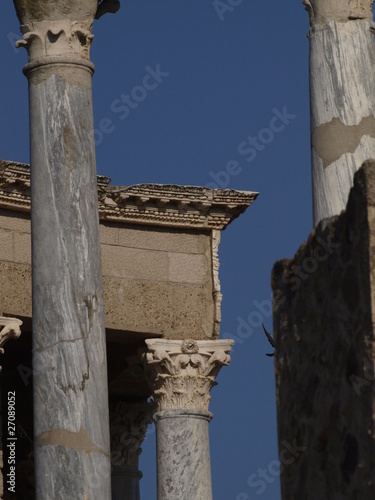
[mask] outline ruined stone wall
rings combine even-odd
[[[102,222],[100,226],[106,324],[106,328],[154,334],[162,334],[167,338],[186,338],[205,339],[213,336],[215,308],[213,294],[211,231],[183,230]],[[0,210],[0,312],[20,316],[31,317],[31,241],[29,216],[21,213]]]
[[[283,499],[375,499],[375,390],[374,386],[375,344],[374,326],[375,296],[375,163],[367,162],[356,174],[346,211],[339,216],[323,220],[310,235],[307,243],[302,245],[293,259],[277,261],[271,274],[274,293],[274,330],[276,342],[275,366],[277,391],[279,447],[286,442],[293,445],[294,452],[279,458],[282,464],[281,481]]]

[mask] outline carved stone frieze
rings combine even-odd
[[[219,269],[220,265],[219,261],[218,250],[220,242],[221,237],[221,233],[217,230],[212,230],[212,258],[213,280],[213,294],[215,309],[215,335],[219,335],[220,326],[221,318],[221,306],[222,298],[221,287],[219,277]]]
[[[141,445],[146,434],[148,424],[152,422],[152,417],[153,411],[152,404],[147,402],[135,403],[120,402],[109,404],[110,418],[111,456],[111,462],[113,466],[131,466],[138,468],[139,455],[142,453]]]
[[[321,25],[333,20],[341,22],[346,22],[352,20],[365,19],[372,20],[372,10],[373,0],[303,0],[303,3],[310,16],[310,21],[311,25]]]
[[[100,220],[124,223],[157,225],[169,227],[192,228],[212,230],[222,230],[249,207],[257,197],[258,193],[252,192],[227,189],[211,189],[203,187],[153,184],[143,184],[126,187],[110,186],[110,179],[99,175],[98,180],[99,214]],[[11,210],[30,212],[30,170],[28,165],[4,160],[0,160],[0,207]]]
[[[195,409],[208,410],[211,389],[216,384],[215,379],[222,366],[227,366],[230,362],[229,353],[233,344],[233,340],[200,341],[188,340],[182,341],[174,340],[150,339],[146,341],[148,351],[144,356],[147,378],[153,390],[153,401],[155,402],[157,411],[176,409]]]

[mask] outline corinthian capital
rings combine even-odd
[[[121,402],[111,403],[109,407],[110,415],[111,456],[111,463],[115,466],[132,466],[138,469],[138,464],[139,456],[142,451],[141,446],[146,434],[148,424],[152,422],[152,404],[147,402],[132,403]]]
[[[16,339],[20,336],[21,332],[20,327],[22,325],[22,321],[16,318],[0,317],[0,329],[1,327],[0,336],[0,353],[3,354],[4,352],[3,346],[8,340],[12,338]],[[1,372],[1,366],[0,369]]]
[[[173,340],[151,339],[146,341],[149,353],[145,353],[146,371],[150,385],[153,390],[153,398],[158,411],[174,409],[195,409],[208,410],[211,389],[216,384],[215,379],[222,366],[229,365],[230,361],[229,353],[233,344],[232,340],[201,341],[187,340],[183,341]]]
[[[93,36],[91,32],[94,16],[98,18],[106,12],[116,12],[119,8],[119,0],[102,0],[100,4],[97,0],[82,0],[74,2],[63,0],[40,0],[36,1],[24,0],[14,0],[16,11],[20,22],[23,39],[17,42],[18,47],[23,46],[28,50],[29,62],[42,59],[46,57],[61,57],[67,55],[80,58],[89,59],[89,51]]]
[[[374,0],[302,0],[310,16],[310,25],[321,25],[333,20],[341,22],[346,22],[351,20],[366,19],[372,20],[372,5]]]

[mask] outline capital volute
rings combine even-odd
[[[353,20],[367,19],[373,21],[372,10],[373,0],[303,0],[303,3],[310,16],[310,22],[311,26],[326,24],[331,21],[346,22]]]
[[[27,48],[30,63],[44,63],[49,62],[56,63],[60,62],[77,63],[81,60],[89,60],[91,43],[93,38],[92,29],[93,20],[109,12],[116,13],[120,6],[119,0],[82,0],[78,1],[54,0],[13,0],[20,23],[23,39],[17,42],[15,46]]]
[[[233,344],[233,340],[218,340],[210,341],[149,339],[145,341],[149,350],[144,356],[148,381],[153,391],[153,398],[157,411],[173,409],[195,409],[208,410],[210,398],[210,391],[216,383],[215,379],[222,366],[229,365],[230,361],[229,353]]]

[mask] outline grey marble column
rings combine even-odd
[[[140,500],[140,491],[139,484],[142,474],[138,469],[139,463],[139,457],[142,451],[141,446],[146,434],[148,424],[152,422],[152,405],[146,401],[134,403],[120,402],[110,403],[110,425],[111,447],[112,485],[112,500]]]
[[[208,410],[211,388],[216,384],[215,379],[222,366],[230,364],[229,353],[233,344],[231,340],[196,341],[192,340],[183,341],[173,340],[151,339],[146,341],[149,352],[145,356],[147,378],[153,390],[153,399],[156,406],[154,417],[156,423],[158,500],[212,500],[212,491],[208,425],[212,415]]]
[[[354,173],[360,168],[365,160],[375,158],[375,55],[374,26],[372,12],[372,0],[303,0],[310,17],[310,83],[311,117],[312,173],[314,225],[318,224],[321,219],[339,214],[346,206],[349,192],[353,184]]]
[[[14,0],[23,35],[18,45],[27,48],[29,61],[23,70],[29,81],[31,165],[32,278],[35,463],[36,499],[93,499],[109,500],[111,496],[108,397],[102,277],[100,251],[91,80],[94,68],[89,59],[92,23],[98,6],[98,0],[83,0],[79,2]]]

